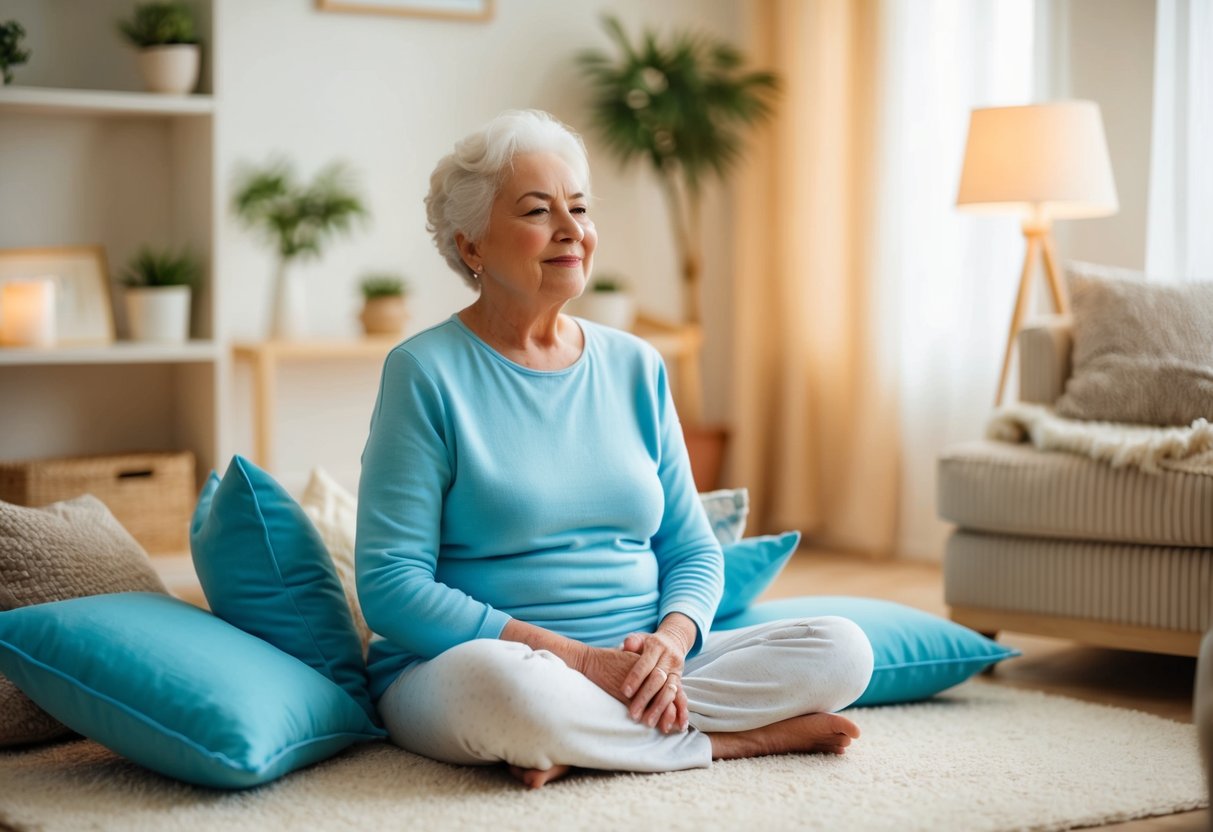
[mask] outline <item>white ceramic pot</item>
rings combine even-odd
[[[616,291],[610,292],[588,291],[578,299],[577,312],[583,317],[604,325],[627,331],[634,325],[636,314],[636,304],[634,299],[629,293]]]
[[[187,286],[151,287],[127,288],[125,296],[131,339],[135,341],[167,343],[186,343],[189,335],[191,289]]]
[[[293,340],[303,336],[306,328],[306,300],[303,287],[298,276],[284,264],[280,264],[275,276],[270,311],[269,338],[276,340]]]
[[[146,90],[156,93],[185,95],[191,93],[197,85],[200,68],[200,47],[196,44],[175,44],[173,45],[146,47],[140,50],[138,56],[138,65]]]

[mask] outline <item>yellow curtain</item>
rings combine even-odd
[[[775,119],[756,139],[737,183],[734,303],[734,419],[730,479],[751,488],[753,529],[765,531],[799,528],[813,545],[883,555],[894,553],[898,510],[898,437],[891,314],[874,272],[875,182],[881,171],[876,134],[880,7],[878,0],[752,0],[748,50],[755,62],[778,71],[784,84]]]

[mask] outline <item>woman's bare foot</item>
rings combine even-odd
[[[852,721],[836,714],[816,713],[793,718],[748,731],[728,733],[709,733],[714,759],[730,759],[799,752],[843,754],[852,741],[860,736],[860,729]]]
[[[510,765],[509,770],[512,776],[531,789],[537,789],[548,783],[566,775],[570,770],[570,766],[564,765],[557,765],[547,769],[529,769]]]

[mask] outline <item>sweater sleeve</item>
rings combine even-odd
[[[704,635],[708,632],[723,591],[723,556],[695,487],[682,429],[673,404],[664,363],[658,359],[655,387],[660,455],[658,473],[663,488],[665,503],[661,524],[651,543],[659,565],[661,594],[659,620],[674,612],[684,613],[697,625],[696,641],[689,655],[693,656],[701,649]]]
[[[429,659],[462,642],[478,638],[497,638],[509,619],[509,615],[435,580],[444,496],[454,475],[454,455],[450,443],[450,428],[440,390],[416,359],[404,349],[396,348],[386,360],[367,444],[363,452],[358,504],[355,555],[358,594],[369,628],[398,646]]]

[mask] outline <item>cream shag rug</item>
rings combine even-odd
[[[857,710],[848,714],[860,724],[864,735],[843,757],[789,756],[717,763],[710,769],[655,775],[582,773],[534,792],[524,791],[500,768],[457,768],[429,761],[382,743],[361,746],[276,783],[247,792],[221,793],[190,787],[153,775],[85,740],[0,756],[0,829],[31,830],[333,830],[425,829],[562,830],[702,830],[710,828],[860,830],[870,829],[933,830],[1063,829],[1199,808],[1207,804],[1194,727],[1136,712],[972,681],[927,703]]]

